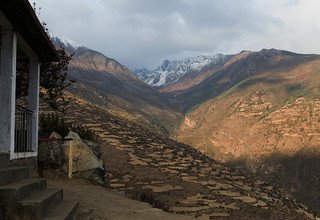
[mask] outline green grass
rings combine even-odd
[[[237,91],[238,89],[239,91],[241,87],[242,89],[244,84],[245,86],[247,80],[243,80],[245,81],[242,81],[238,83],[229,89],[225,91],[225,92],[221,94],[221,97],[226,97],[231,94]]]
[[[287,95],[285,99],[286,104],[289,104],[293,102],[297,99],[303,97],[315,98],[314,97],[314,95],[311,89],[306,87],[304,84],[300,83],[296,83],[296,84],[289,85],[286,87],[286,91]]]

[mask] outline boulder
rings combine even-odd
[[[95,142],[88,140],[83,140],[83,141],[93,152],[96,156],[100,159],[102,155],[99,144]]]
[[[62,140],[63,139],[62,136],[61,137],[58,133],[57,134],[54,130],[49,137],[50,140],[54,139],[58,140]]]
[[[72,154],[73,162],[73,167],[72,169],[74,174],[85,178],[91,178],[93,174],[94,177],[95,175],[94,179],[97,179],[96,174],[99,173],[104,173],[104,165],[102,160],[98,158],[96,154],[93,151],[79,136],[79,135],[73,132],[71,132],[64,138],[68,139],[72,139],[72,141],[69,141],[65,142],[64,153],[68,161],[68,159],[70,146],[72,143],[73,149],[73,156]],[[66,162],[66,166],[64,166],[65,171],[68,172],[68,162]]]
[[[65,156],[63,150],[63,144],[62,137],[58,134],[56,132],[52,132],[52,133],[47,141],[43,141],[39,143],[38,150],[38,159],[37,157],[38,163],[42,169],[49,169],[47,168],[54,169],[61,168],[65,160]]]

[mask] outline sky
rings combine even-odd
[[[244,50],[258,51],[264,48],[274,48],[287,50],[300,53],[313,53],[320,54],[320,0],[314,0],[28,0],[32,3],[36,1],[37,8],[42,7],[37,12],[41,21],[45,21],[50,31],[69,38],[79,44],[101,52],[107,56],[115,59],[130,69],[146,67],[153,70],[165,60],[180,59],[203,55],[219,53],[228,54],[234,54]]]

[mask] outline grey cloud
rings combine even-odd
[[[313,52],[319,49],[312,45],[312,40],[320,36],[320,31],[313,26],[317,27],[316,18],[314,23],[302,22],[295,24],[303,15],[300,9],[308,10],[317,1],[307,0],[303,1],[295,0],[230,0],[226,1],[216,0],[63,0],[35,0],[43,8],[40,17],[47,22],[50,29],[59,34],[67,36],[77,42],[102,52],[108,56],[116,59],[121,63],[131,68],[144,67],[153,68],[160,64],[163,59],[183,58],[200,54],[217,53],[235,53],[245,49],[256,50],[273,47],[301,52]],[[310,42],[303,42],[302,34],[293,33],[293,27],[308,32],[309,26],[314,28],[313,36],[308,36]],[[299,16],[295,15],[299,12]]]

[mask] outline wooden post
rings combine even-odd
[[[71,179],[72,179],[73,167],[72,168],[73,164],[73,140],[70,140],[69,143],[69,159],[68,163],[69,161],[68,166],[68,178]]]

